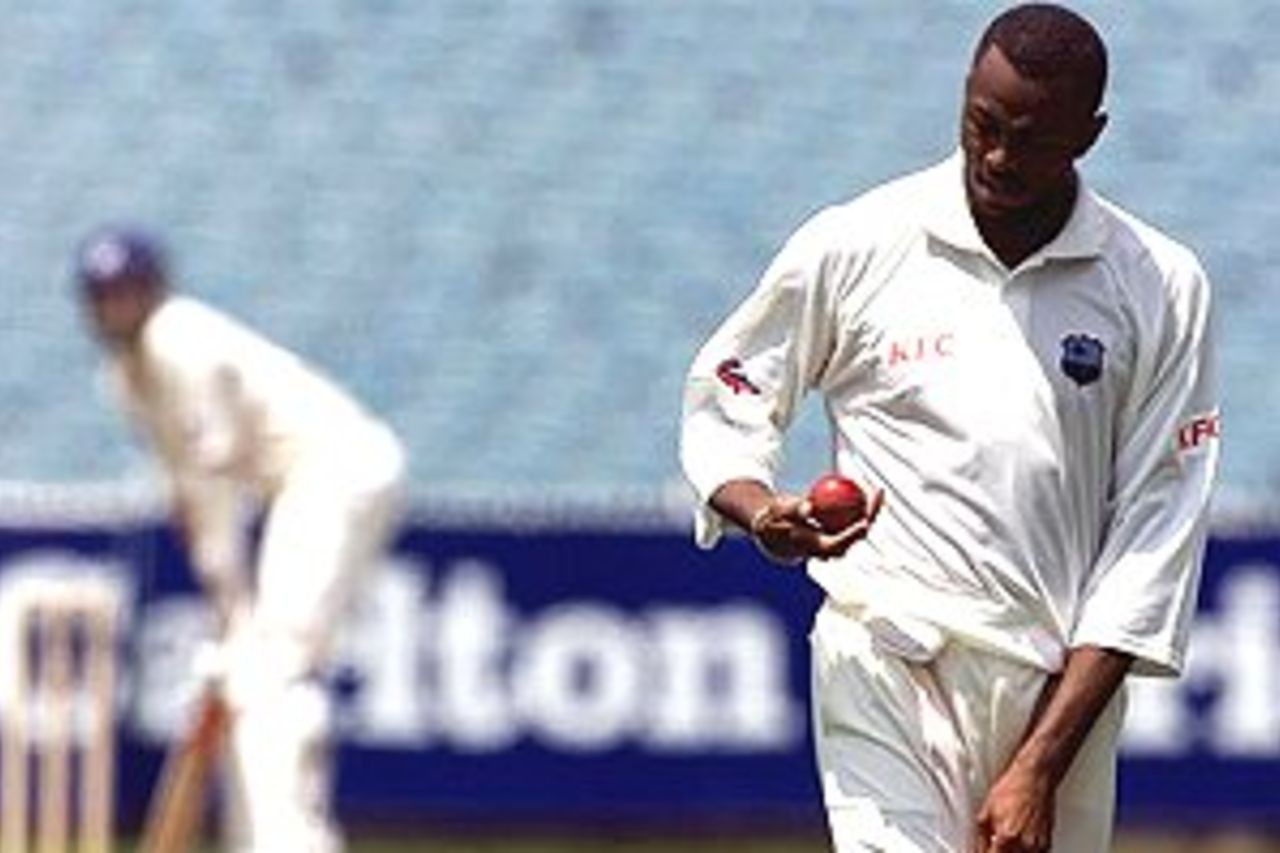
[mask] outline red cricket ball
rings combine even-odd
[[[838,474],[827,474],[814,481],[808,493],[811,516],[825,532],[832,533],[841,531],[861,520],[867,513],[867,497],[862,488],[853,480]]]

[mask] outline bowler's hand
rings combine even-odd
[[[1048,776],[1023,769],[1015,762],[995,782],[978,814],[976,848],[977,853],[1049,853],[1052,836],[1055,801],[1055,786]]]
[[[883,490],[877,490],[870,499],[866,516],[840,531],[825,533],[810,513],[809,502],[803,498],[786,494],[776,494],[753,518],[749,531],[765,555],[778,562],[792,563],[808,558],[828,559],[842,555],[854,544],[866,536],[883,503]]]

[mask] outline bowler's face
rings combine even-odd
[[[961,144],[966,160],[965,178],[971,207],[979,218],[998,220],[1033,210],[1073,189],[1073,163],[1091,147],[1106,120],[1071,88],[1023,78],[998,47],[990,47],[974,66],[967,80],[961,130]]]

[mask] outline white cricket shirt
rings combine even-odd
[[[838,604],[866,609],[915,634],[919,623],[1050,670],[1059,669],[1066,648],[1093,644],[1133,653],[1138,672],[1173,673],[1181,668],[1198,579],[1218,449],[1209,286],[1193,253],[1082,187],[1075,210],[1059,236],[1011,272],[985,247],[968,210],[960,154],[816,215],[792,236],[749,297],[712,336],[695,359],[685,388],[681,462],[700,499],[698,538],[705,547],[715,542],[722,521],[705,503],[724,482],[745,477],[773,486],[785,430],[808,390],[821,391],[831,421],[836,469],[885,492],[885,504],[868,537],[838,560],[809,562],[810,574]]]
[[[178,495],[193,515],[193,557],[204,569],[217,573],[240,561],[242,504],[245,498],[270,499],[301,465],[337,464],[356,455],[365,435],[385,428],[331,381],[292,354],[223,313],[191,298],[171,295],[149,317],[136,350],[118,358],[114,365],[127,409],[146,431]]]

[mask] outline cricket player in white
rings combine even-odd
[[[231,749],[235,849],[261,853],[325,853],[342,848],[331,814],[328,752],[329,705],[321,674],[343,611],[384,544],[396,521],[404,460],[398,438],[343,391],[297,358],[229,317],[193,299],[171,293],[161,252],[152,240],[134,233],[107,229],[83,243],[76,270],[95,329],[106,346],[125,405],[149,437],[170,478],[174,509],[195,569],[214,606],[220,630],[215,678],[232,712]],[[246,512],[263,511],[265,519],[256,555],[250,553]]]
[[[833,840],[840,851],[1041,851],[1099,853],[1110,849],[1114,764],[1126,673],[1173,675],[1181,669],[1196,592],[1218,449],[1208,283],[1193,253],[1089,191],[1074,168],[1104,127],[1105,48],[1090,24],[1062,7],[1032,3],[997,17],[976,48],[965,91],[960,150],[947,161],[816,214],[789,239],[754,291],[698,353],[686,386],[681,455],[684,468],[700,499],[698,539],[710,547],[726,519],[749,531],[767,554],[783,562],[809,557],[809,572],[828,595],[812,632],[816,757]],[[832,426],[835,468],[879,490],[869,518],[834,535],[817,530],[802,499],[774,491],[783,431],[809,390],[822,392]]]

